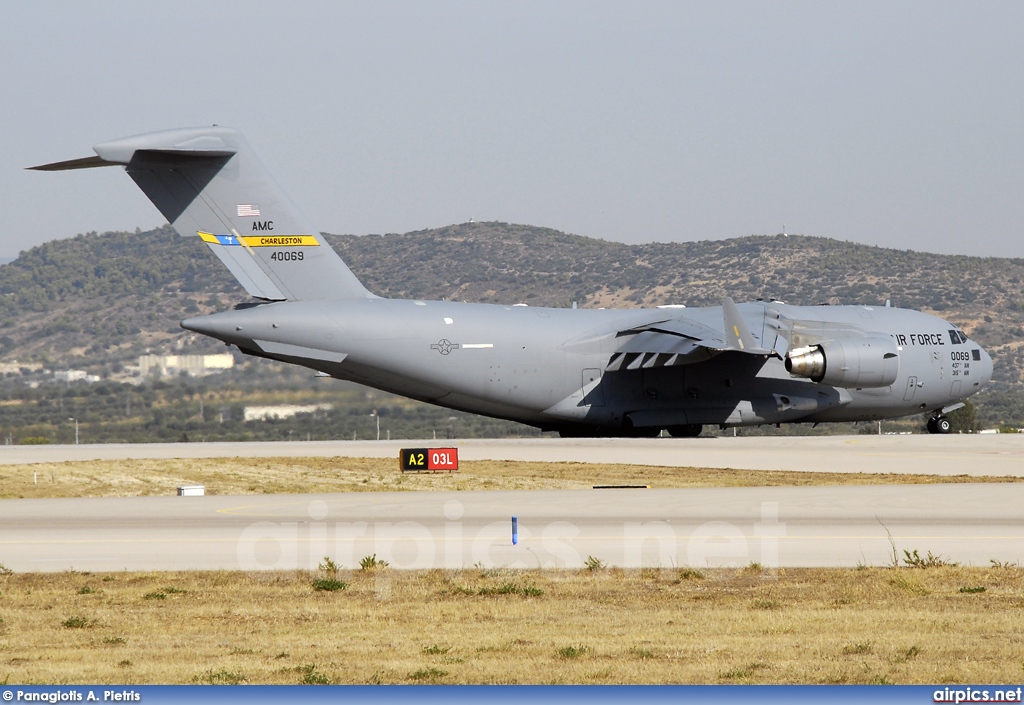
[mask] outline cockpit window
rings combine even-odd
[[[953,329],[948,331],[950,338],[952,344],[957,345],[964,343],[968,340],[967,336],[961,331]]]

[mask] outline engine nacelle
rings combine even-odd
[[[823,341],[812,346],[791,350],[784,361],[787,371],[796,376],[808,378],[813,381],[844,388],[872,388],[889,386],[896,381],[899,371],[899,359],[897,346],[891,338],[874,337]]]

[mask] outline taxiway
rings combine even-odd
[[[303,457],[397,457],[400,447],[458,447],[462,460],[496,460],[638,464],[672,467],[697,467],[772,470],[1016,476],[1024,475],[1024,434],[941,435],[910,435],[701,437],[693,439],[489,439],[393,441],[335,441],[244,443],[196,443],[0,446],[0,464],[11,464],[135,458]]]

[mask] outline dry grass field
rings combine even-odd
[[[656,488],[685,487],[772,486],[870,484],[913,484],[961,482],[1021,482],[1024,478],[889,474],[762,471],[607,464],[514,462],[510,461],[463,461],[458,473],[402,474],[395,459],[347,458],[237,458],[229,459],[88,461],[0,466],[0,498],[22,498],[145,496],[173,494],[178,485],[204,484],[208,494],[231,495],[287,493],[322,493],[372,491],[572,489],[588,488],[596,484],[646,484]]]
[[[373,571],[302,573],[13,574],[0,576],[0,681],[15,683],[284,683],[1017,683],[1024,675],[1024,571],[1016,567],[966,568],[957,567],[763,571],[753,565],[747,569],[706,571],[440,572]],[[336,590],[315,590],[314,580],[335,580]]]

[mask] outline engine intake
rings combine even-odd
[[[892,339],[878,337],[823,341],[812,346],[794,349],[785,358],[785,369],[795,376],[808,378],[815,382],[846,388],[872,388],[889,386],[896,381],[899,371],[899,359],[897,346]]]

